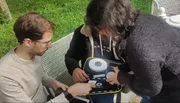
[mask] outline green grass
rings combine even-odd
[[[40,13],[40,14],[44,16],[48,19],[55,23],[56,26],[54,35],[53,40],[54,41],[74,31],[75,27],[76,28],[83,23],[85,13],[87,5],[89,0],[6,0],[7,3],[12,14],[13,20],[7,23],[1,24],[0,25],[0,57],[1,57],[5,54],[12,48],[17,45],[17,41],[13,32],[13,30],[12,28],[14,23],[17,18],[18,17],[30,11],[36,11]],[[151,9],[150,10],[151,4],[151,0],[132,0],[132,2],[134,5],[136,7],[146,13],[149,13]]]
[[[131,1],[135,8],[137,8],[143,12],[146,13],[150,13],[151,12],[151,8],[152,0],[131,0]]]

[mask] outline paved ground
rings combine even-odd
[[[121,93],[121,103],[140,103],[141,99],[141,97],[137,96],[137,95],[130,91],[130,92],[126,94],[127,93]]]

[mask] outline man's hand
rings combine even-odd
[[[69,93],[73,96],[81,96],[86,95],[93,89],[91,88],[95,88],[95,83],[77,83],[69,87],[67,91],[69,92],[67,93]]]
[[[111,85],[115,84],[120,85],[120,83],[119,83],[117,78],[119,71],[118,67],[113,67],[113,68],[115,72],[114,74],[107,79],[107,83],[108,81]]]
[[[78,68],[76,68],[73,72],[72,76],[74,81],[76,82],[80,82],[87,81],[85,80],[89,77],[88,76],[82,69]]]
[[[58,88],[63,88],[61,89],[65,90],[69,87],[68,86],[62,83],[57,81],[58,80],[53,80],[52,85],[51,83],[51,87],[54,88],[52,89],[56,91]]]

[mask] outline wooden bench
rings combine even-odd
[[[65,84],[70,86],[71,84],[72,86],[73,82],[71,75],[68,72],[66,67],[65,64],[64,58],[68,48],[73,35],[73,33],[70,34],[60,39],[53,43],[53,47],[48,50],[43,56],[43,68],[44,72],[48,74],[48,75],[61,82]],[[122,93],[121,102],[123,102],[121,103],[130,101],[135,97],[137,96],[134,93],[130,92],[127,94]],[[136,103],[138,103],[137,101]]]

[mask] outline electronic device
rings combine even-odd
[[[114,74],[113,66],[114,67],[115,67],[119,65],[120,65],[122,64],[111,60],[110,60],[98,58],[94,58],[90,57],[89,59],[88,57],[85,63],[83,68],[85,72],[86,73],[90,76],[89,77],[87,81],[86,82],[90,83],[92,82],[96,84],[96,88],[93,88],[89,95],[102,94],[112,93],[116,93],[120,91],[121,89],[121,85],[115,85],[117,84],[112,85],[110,84],[106,81],[108,77],[109,77]]]

